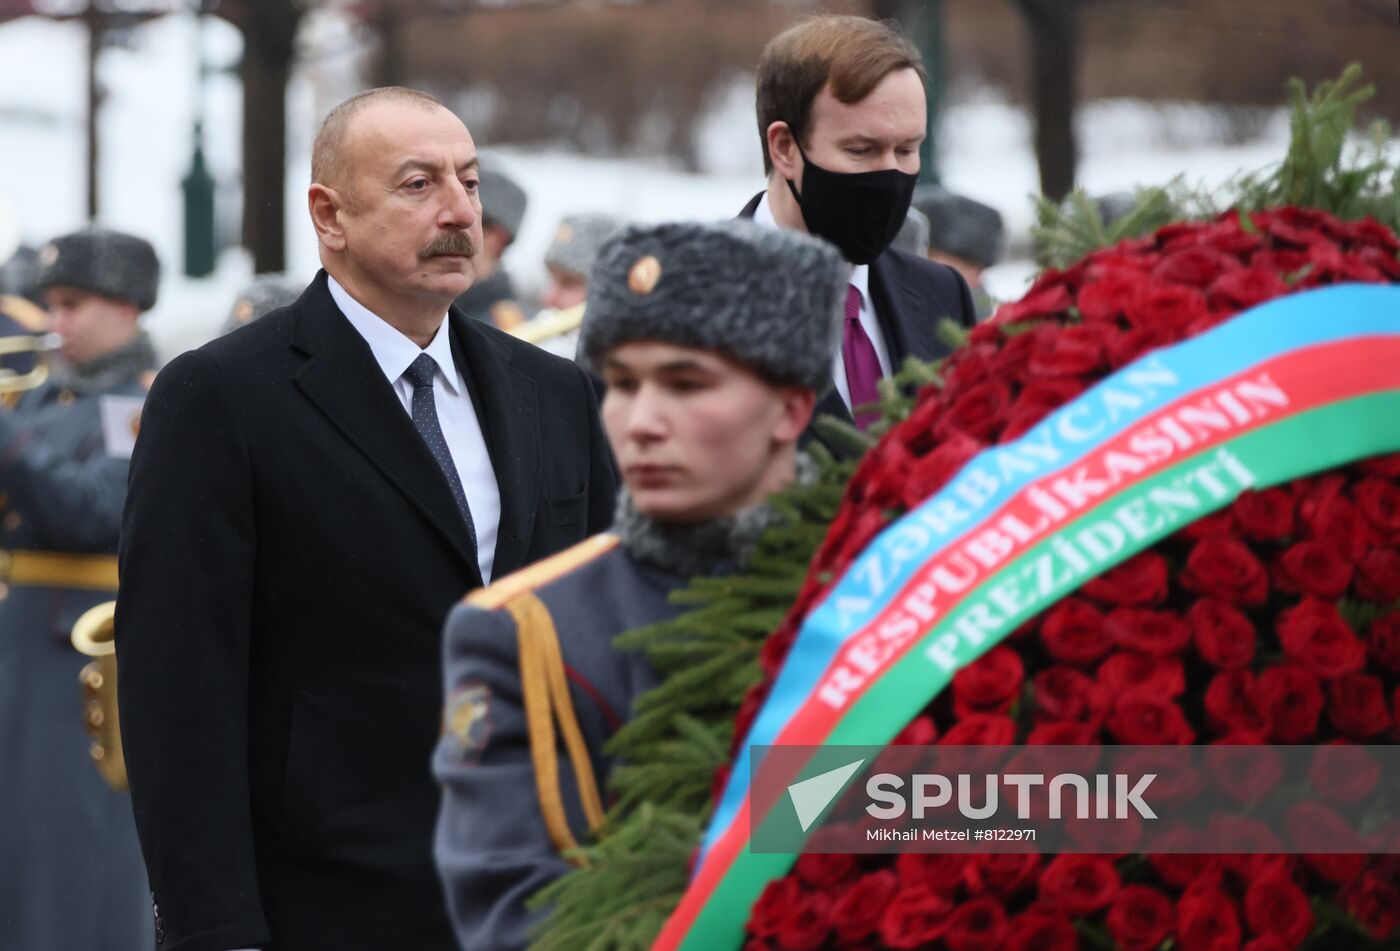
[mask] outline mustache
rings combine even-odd
[[[449,255],[472,257],[478,253],[478,247],[466,231],[446,232],[436,237],[420,250],[419,255],[420,259],[427,259],[438,256]]]

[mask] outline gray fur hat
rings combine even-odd
[[[268,273],[255,276],[251,282],[240,291],[221,332],[226,333],[259,319],[271,311],[292,304],[301,294],[306,287],[281,273]]]
[[[911,205],[893,243],[894,248],[922,257],[926,255],[929,244],[930,225],[928,217],[918,209]]]
[[[501,225],[514,239],[518,234],[525,215],[528,202],[525,191],[509,176],[498,170],[486,167],[480,173],[480,190],[484,219]]]
[[[1003,232],[1002,218],[999,212],[989,206],[935,185],[916,188],[913,204],[928,217],[930,223],[929,248],[962,258],[984,267],[989,267],[999,259]]]
[[[830,381],[848,279],[847,269],[832,245],[799,233],[759,227],[748,220],[716,224],[676,223],[629,227],[603,244],[590,277],[590,293],[581,331],[580,352],[596,372],[603,353],[620,344],[642,339],[719,351],[744,364],[769,381],[806,386],[820,392]]]
[[[156,303],[160,272],[160,264],[152,245],[142,238],[116,231],[94,228],[60,236],[41,248],[38,254],[38,276],[36,285],[39,292],[54,286],[66,286],[133,303],[142,311],[149,310]]]
[[[622,219],[610,215],[593,213],[568,215],[563,217],[544,258],[545,265],[583,277],[587,277],[604,242],[626,225]]]

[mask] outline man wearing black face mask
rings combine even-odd
[[[975,310],[967,285],[954,269],[890,248],[908,211],[920,165],[919,146],[927,131],[925,76],[918,49],[887,25],[859,17],[822,16],[807,18],[770,41],[758,64],[757,111],[768,185],[740,214],[760,224],[811,233],[833,243],[851,265],[841,345],[833,370],[834,387],[822,397],[815,412],[852,420],[852,409],[878,400],[877,381],[897,370],[908,356],[930,361],[948,353],[936,333],[937,322],[947,316],[968,329],[975,323]],[[853,420],[863,429],[877,417],[862,411]],[[809,429],[806,442],[818,437]]]

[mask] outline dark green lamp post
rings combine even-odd
[[[203,138],[203,112],[205,67],[203,49],[203,5],[196,0],[196,13],[198,29],[197,58],[198,74],[192,155],[189,170],[182,182],[184,202],[184,273],[191,277],[203,277],[213,272],[215,265],[215,182],[206,165]]]

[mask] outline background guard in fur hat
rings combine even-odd
[[[153,944],[149,896],[128,796],[107,788],[88,754],[78,674],[87,661],[69,642],[74,622],[89,608],[115,598],[118,527],[125,496],[129,458],[156,355],[137,318],[155,303],[160,268],[153,248],[143,239],[111,231],[93,230],[62,236],[40,250],[38,284],[49,313],[50,329],[61,337],[60,359],[42,385],[24,394],[14,409],[0,413],[0,580],[5,581],[0,601],[0,936],[5,948],[144,948]]]
[[[632,711],[633,699],[656,682],[646,658],[613,647],[617,634],[679,615],[667,596],[694,576],[727,574],[744,566],[760,534],[779,517],[766,500],[802,474],[796,445],[813,412],[817,390],[828,381],[846,288],[845,268],[834,248],[813,238],[738,221],[720,225],[678,224],[629,228],[604,244],[594,267],[581,340],[582,358],[607,382],[602,417],[626,484],[612,530],[471,595],[449,615],[445,630],[445,727],[432,764],[445,793],[435,839],[435,855],[460,946],[508,951],[524,947],[533,917],[525,908],[529,896],[568,870],[570,849],[600,823],[609,769],[603,746]]]

